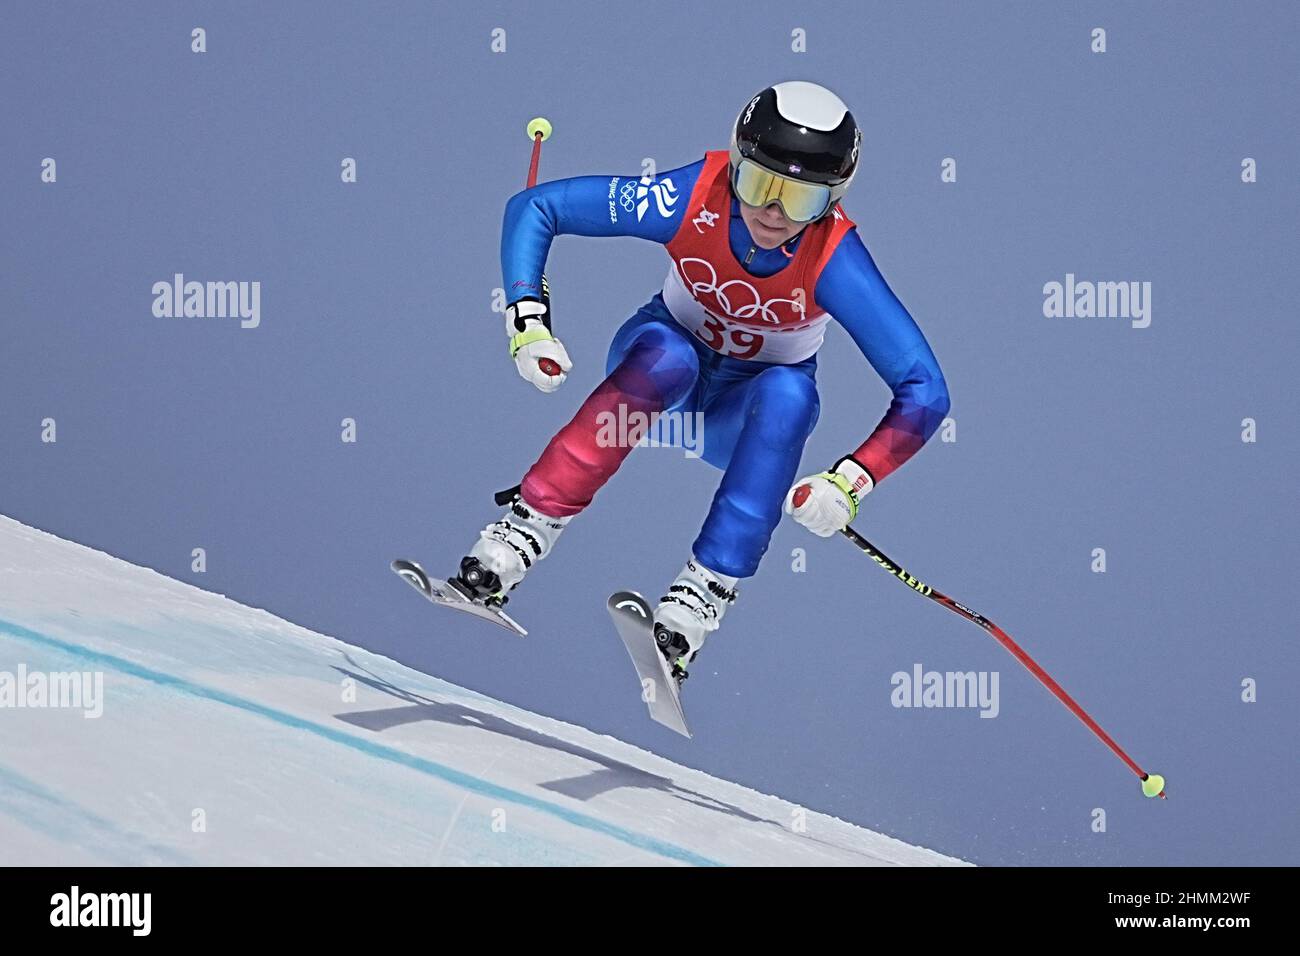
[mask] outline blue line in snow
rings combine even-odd
[[[0,618],[0,629],[19,639],[59,650],[79,658],[134,677],[263,717],[285,726],[305,731],[376,758],[407,767],[483,795],[507,801],[551,815],[575,826],[606,835],[632,846],[672,859],[698,866],[721,866],[719,862],[658,839],[623,828],[600,819],[479,778],[451,767],[346,733],[341,731],[190,680],[161,672],[119,657],[62,641]]]
[[[50,791],[6,766],[0,765],[0,809],[32,829],[62,842],[74,844],[121,861],[118,865],[138,864],[141,850],[145,852],[148,863],[160,862],[172,865],[193,865],[193,861],[180,852],[142,838],[138,834],[122,830],[115,823],[96,814],[85,807]],[[24,797],[38,808],[45,808],[53,812],[45,817],[33,815],[31,806],[25,806]],[[122,845],[128,846],[134,856],[125,859],[119,851]],[[69,820],[81,825],[69,827]]]

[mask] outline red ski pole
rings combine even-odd
[[[917,592],[978,625],[986,631],[1029,670],[1059,701],[1073,713],[1118,757],[1141,779],[1144,796],[1166,798],[1163,776],[1146,773],[1049,674],[1040,666],[1002,629],[983,616],[919,580],[890,559],[849,525],[841,532],[880,566]]]
[[[542,117],[537,117],[530,121],[527,127],[528,134],[533,142],[530,163],[525,187],[531,189],[536,185],[541,152],[541,144],[552,134],[552,127],[549,121]],[[546,375],[555,376],[561,374],[561,368],[556,362],[548,358],[541,358],[538,363],[540,368]],[[542,279],[544,289],[546,285],[545,275]]]
[[[533,141],[530,164],[525,188],[531,188],[536,185],[541,151],[541,143],[550,137],[553,128],[547,119],[538,117],[530,121],[527,127],[528,134]]]

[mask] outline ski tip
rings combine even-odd
[[[679,712],[670,716],[651,714],[652,719],[664,727],[688,739],[693,739],[693,734],[686,722],[684,713]]]
[[[652,616],[648,603],[642,595],[633,591],[617,591],[608,598],[607,606],[611,612],[620,611],[626,611],[634,613],[642,617],[648,618]]]
[[[433,599],[432,588],[429,578],[418,564],[404,559],[396,559],[391,563],[390,567],[400,578],[427,598]]]

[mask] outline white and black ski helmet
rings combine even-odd
[[[857,169],[862,133],[845,103],[834,93],[821,85],[804,81],[789,81],[770,86],[750,99],[738,115],[731,138],[730,159],[733,176],[742,159],[749,159],[782,177],[830,187],[831,198],[824,215],[828,214],[847,191]]]

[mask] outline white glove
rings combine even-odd
[[[562,343],[549,330],[549,305],[533,300],[522,300],[508,306],[506,312],[506,331],[510,337],[509,351],[521,376],[543,392],[553,392],[563,383],[572,367],[572,363]]]
[[[856,517],[860,500],[873,489],[875,481],[852,457],[845,457],[838,462],[832,471],[824,472],[801,479],[790,489],[785,500],[784,511],[817,535],[827,537],[845,528]]]

